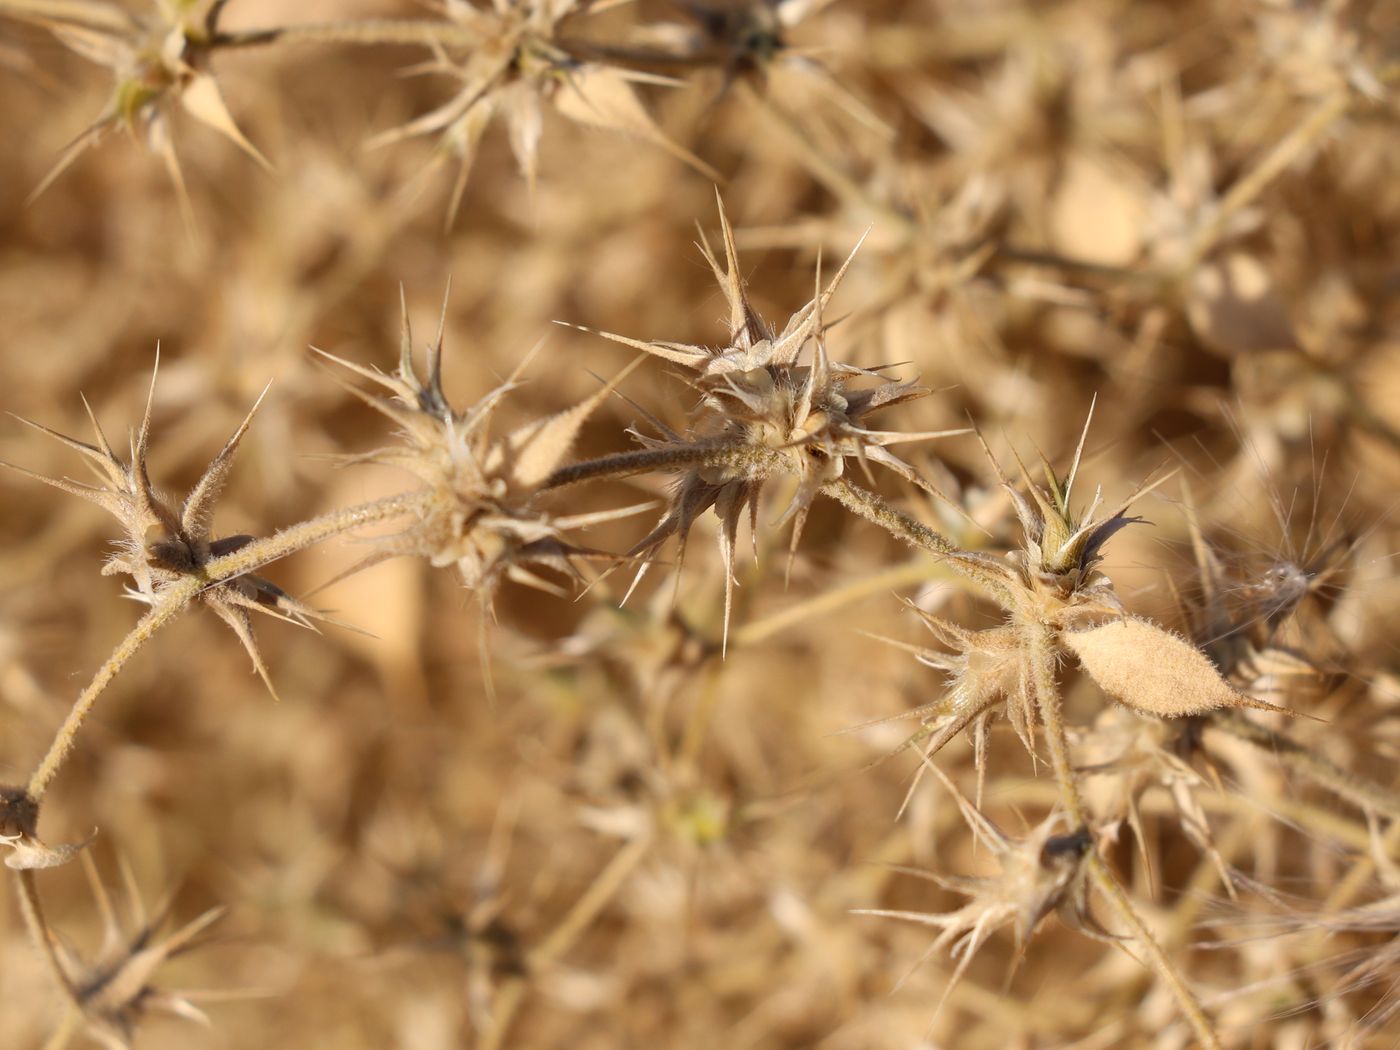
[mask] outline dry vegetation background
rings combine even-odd
[[[1253,745],[1209,716],[1157,721],[1115,704],[1065,662],[1066,715],[1098,843],[1229,1047],[1396,1046],[1400,1041],[1400,811],[1395,497],[1400,483],[1400,132],[1395,95],[1400,6],[1386,2],[840,0],[833,3],[628,3],[568,20],[590,57],[677,78],[636,90],[667,139],[718,172],[755,308],[779,325],[811,297],[818,250],[826,275],[870,231],[828,311],[832,357],[867,367],[891,361],[936,393],[891,410],[877,425],[918,432],[977,425],[1004,466],[1038,449],[1063,472],[1097,394],[1075,501],[1125,499],[1143,479],[1176,468],[1105,551],[1123,605],[1194,638],[1243,689],[1316,720],[1249,712]],[[133,895],[172,930],[220,905],[223,919],[133,987],[183,991],[210,1016],[208,1030],[128,1004],[138,1047],[842,1047],[1187,1047],[1196,1036],[1132,939],[1104,944],[1048,916],[1020,950],[1012,928],[992,932],[957,984],[938,930],[852,910],[956,911],[966,897],[905,871],[995,873],[944,784],[925,774],[897,818],[920,762],[900,715],[940,699],[946,676],[865,632],[939,649],[899,596],[966,626],[991,627],[999,615],[928,554],[915,554],[826,499],[817,500],[786,586],[780,491],[760,508],[756,563],[743,536],[727,656],[719,654],[725,584],[710,513],[697,522],[673,610],[671,572],[659,564],[623,608],[626,566],[576,600],[505,584],[488,637],[497,699],[488,701],[477,640],[482,611],[456,576],[409,557],[375,566],[307,599],[373,635],[259,624],[276,703],[225,626],[202,610],[167,627],[107,689],[44,805],[44,841],[82,841],[131,933]],[[718,229],[714,178],[637,128],[588,127],[546,104],[535,185],[521,175],[502,121],[486,129],[456,216],[445,228],[457,165],[430,134],[367,150],[366,140],[431,111],[461,88],[449,75],[403,75],[433,56],[423,44],[295,41],[215,52],[209,62],[232,115],[272,170],[166,98],[166,122],[187,188],[190,219],[146,128],[108,134],[27,204],[67,144],[104,111],[115,80],[44,21],[82,19],[102,5],[0,0],[0,403],[64,433],[87,435],[81,391],[119,449],[140,417],[159,343],[150,461],[157,488],[183,494],[271,380],[216,517],[217,534],[257,534],[404,488],[401,474],[333,459],[384,445],[393,427],[346,391],[307,345],[387,371],[397,356],[400,285],[422,348],[448,285],[444,373],[454,404],[480,398],[548,337],[502,414],[506,427],[577,404],[636,355],[555,320],[651,339],[722,345],[728,308],[693,240]],[[0,782],[23,783],[76,694],[141,612],[98,569],[115,532],[94,507],[8,471],[0,480]],[[903,450],[968,516],[884,473],[879,491],[963,544],[999,555],[1019,543],[1012,501],[970,433]],[[85,1025],[44,966],[11,889],[0,906],[0,1045],[56,1048],[123,1025]],[[1043,752],[1033,764],[1003,719],[992,729],[981,809],[1011,837],[1024,837],[1060,804]],[[80,863],[38,873],[48,920],[78,958],[124,964]],[[221,30],[388,16],[441,21],[455,12],[412,3],[233,1]],[[333,540],[265,570],[281,587],[304,596],[364,553],[364,537]],[[622,383],[627,398],[678,428],[696,399],[665,362],[650,360]],[[0,427],[0,458],[51,476],[81,477],[74,453],[13,420]],[[614,396],[584,426],[575,458],[623,450],[641,411]],[[657,475],[569,490],[570,514],[663,497],[669,482]],[[782,18],[781,39],[699,37],[700,10],[724,7],[735,18]],[[648,514],[581,533],[590,546],[624,551],[651,527]],[[958,737],[934,760],[970,799],[976,791],[972,746]],[[1118,935],[1123,924],[1091,893],[1094,919]]]

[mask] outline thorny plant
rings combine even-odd
[[[215,52],[292,43],[331,43],[370,47],[408,44],[427,48],[431,58],[413,67],[413,73],[441,75],[459,83],[451,99],[431,111],[369,138],[369,146],[381,146],[418,136],[437,136],[438,148],[430,170],[453,158],[458,166],[446,215],[449,226],[457,215],[480,140],[493,118],[501,116],[522,175],[533,188],[547,102],[571,120],[641,138],[663,148],[711,179],[723,181],[713,168],[668,137],[650,116],[633,86],[639,84],[675,85],[671,79],[599,59],[599,50],[570,26],[582,16],[616,6],[618,0],[491,0],[488,4],[451,0],[436,5],[436,17],[414,20],[369,20],[223,32],[219,20],[229,0],[154,0],[151,15],[140,18],[113,4],[62,0],[4,0],[0,12],[41,25],[82,56],[109,69],[116,79],[112,100],[96,120],[69,145],[30,197],[37,197],[79,157],[115,128],[140,133],[164,162],[184,204],[187,222],[194,222],[169,120],[176,105],[228,138],[266,168],[271,165],[239,129],[208,66]]]
[[[143,947],[98,981],[81,976],[74,961],[56,951],[37,896],[34,869],[62,865],[86,844],[49,848],[37,836],[41,803],[93,705],[114,675],[157,630],[191,603],[205,605],[232,628],[271,690],[271,680],[251,631],[251,611],[308,626],[323,615],[252,571],[326,538],[379,522],[398,522],[350,572],[399,555],[454,569],[486,610],[504,578],[556,594],[591,559],[650,567],[673,536],[683,554],[687,536],[706,510],[715,510],[725,583],[723,639],[729,635],[737,531],[746,511],[757,543],[764,487],[783,478],[792,490],[778,524],[791,520],[793,551],[816,496],[824,495],[963,575],[1000,613],[999,625],[972,629],[915,608],[942,648],[914,650],[920,661],[947,674],[946,693],[915,711],[925,725],[910,741],[928,769],[937,753],[964,729],[973,733],[980,794],[991,718],[1001,708],[1030,756],[1047,751],[1062,805],[1019,845],[1004,835],[948,784],[975,833],[1003,867],[995,880],[934,879],[975,899],[950,916],[880,911],[943,929],[935,947],[957,942],[950,989],[994,927],[1012,921],[1022,942],[1051,910],[1096,936],[1110,936],[1092,912],[1090,885],[1116,917],[1113,923],[1159,971],[1203,1045],[1219,1045],[1213,1026],[1186,980],[1120,886],[1098,845],[1110,829],[1091,818],[1073,756],[1061,693],[1062,664],[1072,657],[1106,695],[1149,723],[1208,718],[1249,739],[1287,739],[1243,716],[1244,709],[1276,710],[1218,649],[1226,610],[1209,611],[1219,591],[1215,562],[1199,542],[1206,649],[1126,610],[1101,562],[1106,543],[1137,519],[1127,512],[1165,476],[1105,511],[1098,493],[1085,510],[1075,506],[1089,423],[1063,477],[1042,459],[1043,481],[1036,483],[1018,458],[1019,484],[990,461],[1019,518],[1021,544],[1004,555],[965,550],[849,478],[848,464],[879,464],[920,489],[942,495],[887,446],[963,432],[907,432],[871,429],[871,414],[927,396],[927,389],[887,379],[885,371],[831,361],[825,310],[852,258],[815,295],[778,330],[763,321],[748,299],[731,227],[721,207],[722,264],[702,234],[700,248],[729,306],[727,339],[717,347],[606,336],[682,367],[700,399],[682,431],[646,414],[658,437],[632,432],[643,448],[564,464],[584,420],[612,394],[625,373],[573,408],[493,436],[492,419],[530,362],[468,409],[453,409],[442,388],[443,326],[428,348],[424,373],[416,366],[405,304],[398,367],[392,374],[331,358],[388,394],[349,387],[399,427],[396,442],[351,459],[401,468],[417,482],[409,491],[288,527],[265,539],[213,534],[214,507],[256,410],[250,412],[178,507],[155,491],[148,470],[155,383],[125,459],[115,451],[92,415],[93,444],[30,424],[78,453],[94,469],[96,485],[22,472],[100,506],[117,518],[124,532],[102,571],[131,577],[130,593],[150,609],[84,690],[25,788],[5,788],[4,839],[22,882],[28,920],[85,1022],[116,1046],[129,1037],[142,1010],[163,1001],[144,990],[148,971],[206,921],[200,919],[162,946]],[[578,546],[565,533],[633,513],[637,508],[570,515],[548,509],[551,492],[585,482],[679,471],[660,522],[621,557]],[[1248,621],[1267,627],[1302,597],[1289,593]],[[1364,804],[1387,796],[1376,788],[1350,794]]]
[[[392,559],[448,568],[479,604],[481,678],[490,693],[495,614],[515,585],[587,604],[581,627],[543,661],[558,682],[623,663],[608,684],[636,707],[622,731],[599,718],[583,739],[564,739],[568,785],[588,830],[623,840],[548,933],[532,932],[534,885],[517,893],[495,832],[469,909],[449,922],[469,969],[469,1019],[482,1047],[504,1046],[529,994],[592,1005],[605,993],[552,968],[631,880],[637,910],[674,895],[675,854],[715,865],[740,828],[760,827],[785,805],[700,783],[699,744],[713,727],[736,736],[720,673],[791,626],[869,595],[924,585],[909,607],[932,642],[899,646],[916,656],[915,732],[879,740],[886,756],[916,759],[901,826],[930,831],[924,775],[941,780],[977,847],[972,857],[890,867],[963,898],[945,912],[920,903],[875,907],[873,884],[842,875],[823,906],[902,920],[870,929],[932,928],[935,939],[912,971],[946,950],[954,960],[935,986],[939,1010],[968,996],[972,961],[1009,926],[1020,965],[1050,918],[1131,958],[1185,1020],[1158,1038],[1219,1047],[1244,1026],[1216,972],[1185,961],[1199,904],[1213,891],[1263,896],[1311,941],[1294,976],[1342,966],[1333,990],[1298,990],[1288,1009],[1361,1010],[1360,1029],[1394,1017],[1394,996],[1361,994],[1395,980],[1394,897],[1357,904],[1375,872],[1393,894],[1400,804],[1385,765],[1395,751],[1379,719],[1374,754],[1355,744],[1388,703],[1385,657],[1354,668],[1350,651],[1385,628],[1361,596],[1386,543],[1328,520],[1291,543],[1292,510],[1273,494],[1283,549],[1252,561],[1212,528],[1226,516],[1193,486],[1183,500],[1188,559],[1155,610],[1179,632],[1139,612],[1134,588],[1107,558],[1145,541],[1146,496],[1172,490],[1156,476],[1116,503],[1086,497],[1088,419],[1063,472],[1045,458],[1008,476],[985,439],[936,445],[946,462],[890,449],[967,431],[898,427],[900,414],[970,415],[987,430],[1028,379],[1002,345],[1037,327],[1075,347],[1053,363],[1081,402],[1085,304],[1103,302],[1125,348],[1097,362],[1146,418],[1172,372],[1162,358],[1195,331],[1239,389],[1263,375],[1276,401],[1262,433],[1272,463],[1297,452],[1298,417],[1326,407],[1393,447],[1395,426],[1361,389],[1377,369],[1365,342],[1388,322],[1355,317],[1368,286],[1385,287],[1385,265],[1325,294],[1343,305],[1314,332],[1278,305],[1294,272],[1253,258],[1261,242],[1286,256],[1313,220],[1271,221],[1272,192],[1304,193],[1315,153],[1350,194],[1368,173],[1338,141],[1389,127],[1396,73],[1362,3],[1268,4],[1224,20],[1257,43],[1239,79],[1186,98],[1205,61],[1194,43],[1090,27],[1073,4],[1027,15],[1035,46],[1015,46],[1015,19],[968,22],[949,7],[929,34],[871,31],[866,65],[937,148],[867,155],[781,99],[781,79],[792,69],[888,146],[895,132],[793,41],[795,23],[829,5],[805,0],[708,0],[674,5],[687,22],[646,22],[610,0],[442,0],[417,17],[230,29],[226,0],[158,0],[139,10],[88,0],[0,0],[0,14],[40,26],[114,78],[105,106],[33,188],[37,197],[115,129],[141,136],[166,167],[189,226],[194,212],[174,138],[184,112],[268,167],[252,105],[214,78],[235,51],[313,44],[408,55],[427,105],[397,110],[368,146],[429,142],[425,175],[454,164],[449,225],[493,121],[533,197],[550,113],[642,140],[716,182],[726,148],[724,94],[749,103],[736,152],[759,160],[772,141],[805,178],[775,167],[768,199],[817,190],[837,205],[830,221],[734,230],[721,206],[718,251],[702,230],[699,249],[727,310],[718,345],[583,328],[678,369],[689,405],[634,407],[633,447],[570,459],[632,368],[571,407],[501,429],[537,357],[512,360],[498,386],[461,408],[443,390],[447,307],[420,366],[404,302],[397,368],[387,372],[337,356],[331,373],[396,429],[382,444],[343,457],[406,474],[402,492],[304,519],[264,538],[217,533],[213,514],[261,397],[181,501],[164,497],[149,475],[164,430],[154,375],[139,426],[115,448],[95,421],[87,442],[30,422],[87,464],[91,480],[13,469],[105,509],[120,525],[102,574],[122,576],[144,613],[83,688],[26,782],[0,788],[0,833],[27,929],[67,1010],[52,1047],[82,1032],[106,1046],[129,1047],[152,1013],[200,1018],[192,997],[158,989],[156,969],[195,944],[220,911],[205,911],[162,940],[130,886],[132,922],[119,922],[84,841],[53,846],[38,833],[50,790],[115,676],[172,620],[197,603],[233,630],[269,693],[274,675],[253,634],[253,612],[309,628],[334,620],[260,575],[271,562],[352,532],[367,550],[336,581]],[[814,536],[843,515],[913,548],[914,557],[753,622],[736,598],[745,518],[760,582],[779,543],[801,582]],[[777,326],[755,310],[740,267],[741,244],[848,245],[872,219],[884,279],[873,281],[848,257],[828,283],[818,251],[813,296]],[[885,364],[858,364],[857,340],[893,316],[961,334],[976,319],[971,389],[937,395]],[[1358,855],[1320,911],[1263,886],[1235,866],[1248,849],[1258,871],[1282,872],[1288,833],[1326,835]],[[75,857],[86,864],[104,933],[96,953],[79,952],[57,931],[41,896]],[[1103,211],[1143,212],[1122,242],[1083,256],[1063,202],[1103,190]],[[720,577],[710,615],[676,607],[689,538],[714,527]],[[706,135],[687,137],[651,109],[697,69],[718,72],[718,96],[700,79]],[[659,518],[625,541],[584,542],[590,526],[616,537],[639,506],[592,509],[633,483],[665,490]],[[826,921],[766,886],[763,901],[794,943],[818,944]],[[1373,956],[1327,959],[1324,934],[1386,937]],[[967,737],[976,786],[965,794],[948,775],[957,738]],[[678,680],[701,695],[678,732],[668,719]],[[1051,250],[1019,247],[1046,199]],[[644,574],[670,561],[678,590],[645,596]],[[1346,252],[1384,238],[1348,212]],[[827,320],[838,287],[860,301],[852,324]],[[774,1000],[745,1020],[736,1045],[756,1045]],[[1353,733],[1307,737],[1306,715],[1335,719]],[[1154,1024],[1147,1008],[1116,1031],[1125,1045]],[[991,809],[1037,809],[1018,834]],[[1309,861],[1324,884],[1341,862],[1321,849]],[[633,578],[617,604],[604,579],[615,570]],[[892,348],[889,357],[938,365],[939,355]],[[1338,812],[1310,803],[1301,782],[1334,797]],[[1169,838],[1198,865],[1184,883]],[[779,709],[785,746],[803,730]],[[1359,440],[1359,462],[1386,463]],[[843,668],[863,688],[875,671]],[[0,63],[23,59],[0,39]],[[1084,73],[1103,58],[1113,77]],[[957,86],[974,69],[982,90]]]

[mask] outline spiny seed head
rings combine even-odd
[[[419,479],[432,496],[409,528],[381,540],[371,562],[402,554],[423,557],[436,566],[455,566],[466,585],[488,604],[500,580],[506,577],[552,593],[559,589],[531,571],[538,567],[577,576],[576,559],[603,555],[566,542],[562,533],[573,526],[607,520],[612,514],[557,519],[536,505],[536,497],[564,459],[584,421],[611,392],[620,377],[577,406],[542,420],[532,421],[501,437],[492,436],[490,426],[495,410],[506,395],[516,388],[529,356],[507,381],[464,410],[453,409],[443,391],[441,371],[446,302],[436,339],[427,348],[426,374],[420,375],[414,362],[412,332],[404,303],[399,368],[390,375],[324,355],[388,391],[389,397],[351,386],[351,391],[399,425],[399,442],[356,458],[406,469]]]
[[[263,393],[178,507],[156,491],[150,480],[147,461],[156,377],[154,371],[141,426],[131,435],[129,458],[123,459],[113,449],[84,400],[93,429],[95,444],[80,441],[28,420],[21,420],[83,455],[96,477],[97,485],[49,477],[7,464],[10,468],[102,507],[116,518],[125,532],[102,568],[103,575],[123,574],[133,580],[128,595],[152,607],[160,604],[168,590],[180,581],[203,577],[203,566],[252,542],[252,536],[239,535],[217,538],[211,533],[214,510],[228,478],[236,452],[263,398]],[[252,631],[250,612],[257,612],[307,627],[323,615],[259,576],[248,573],[202,587],[197,598],[233,629],[271,693],[276,695]]]
[[[930,391],[917,385],[890,381],[881,372],[829,361],[822,313],[854,259],[855,249],[824,289],[818,261],[814,298],[792,315],[780,331],[772,327],[753,309],[741,276],[733,232],[720,200],[719,209],[725,259],[722,265],[701,231],[700,248],[728,302],[729,339],[720,347],[642,340],[605,332],[595,333],[690,369],[690,383],[702,395],[683,435],[652,419],[661,437],[633,434],[645,446],[684,469],[661,523],[628,553],[651,561],[667,538],[678,536],[683,552],[686,535],[696,519],[713,506],[721,523],[720,542],[726,577],[725,634],[732,602],[734,547],[739,522],[746,509],[753,525],[763,484],[777,476],[797,479],[796,492],[778,522],[794,521],[791,548],[795,551],[812,504],[822,486],[843,476],[849,458],[866,468],[874,461],[927,490],[938,493],[908,464],[888,451],[888,445],[956,434],[964,431],[909,433],[871,429],[869,421],[876,411],[926,396]],[[875,383],[862,389],[848,385],[859,378]]]
[[[30,197],[40,195],[69,165],[111,130],[120,128],[143,133],[151,149],[163,159],[189,217],[185,187],[170,128],[170,111],[176,106],[226,137],[266,169],[270,164],[237,127],[212,74],[205,68],[208,43],[218,34],[218,19],[227,0],[184,0],[153,5],[155,12],[140,18],[114,5],[88,4],[70,17],[64,12],[34,16],[72,50],[111,71],[117,81],[110,100],[96,121],[67,148]]]
[[[81,958],[67,941],[48,931],[70,995],[87,1026],[87,1034],[109,1050],[131,1050],[140,1025],[150,1015],[160,1013],[208,1024],[210,1019],[194,1003],[197,993],[172,993],[156,988],[153,983],[157,970],[171,958],[199,947],[199,937],[223,915],[223,907],[213,907],[162,939],[156,939],[168,910],[163,907],[149,919],[129,868],[123,865],[128,897],[127,908],[134,920],[135,929],[124,929],[114,903],[89,855],[84,853],[84,865],[103,925],[103,941],[92,959]]]
[[[480,139],[496,115],[502,116],[519,170],[533,189],[537,174],[544,105],[549,102],[573,121],[635,135],[658,145],[717,182],[719,174],[664,135],[646,111],[633,88],[634,82],[669,83],[674,81],[582,58],[574,52],[559,30],[570,17],[601,5],[588,0],[523,0],[479,6],[464,0],[447,0],[441,7],[447,22],[461,28],[470,41],[465,49],[434,43],[432,60],[417,67],[417,71],[443,74],[460,82],[458,92],[442,106],[372,138],[371,148],[416,136],[437,135],[440,143],[439,163],[449,155],[458,158],[458,169],[447,216],[449,226],[458,211]]]
[[[1037,721],[1033,697],[1026,687],[1030,675],[1023,635],[1012,625],[972,631],[940,619],[909,603],[940,643],[951,650],[910,647],[921,663],[946,672],[948,688],[940,698],[922,706],[914,712],[924,724],[905,746],[919,746],[926,762],[959,734],[971,727],[975,765],[980,781],[985,772],[986,746],[990,720],[1000,704],[1005,704],[1007,716],[1026,750],[1034,755],[1033,736]]]
[[[1063,831],[1064,817],[1054,812],[1022,839],[1008,837],[958,790],[941,771],[931,767],[954,797],[977,842],[990,851],[999,870],[996,875],[985,877],[949,876],[912,869],[898,869],[968,897],[967,902],[951,913],[926,913],[913,911],[863,910],[857,913],[893,918],[941,930],[932,948],[951,947],[951,955],[957,962],[939,1005],[961,978],[974,955],[999,927],[1011,925],[1019,950],[1047,915],[1056,911],[1065,925],[1098,939],[1108,939],[1089,911],[1085,859],[1093,848],[1092,837],[1085,827]]]
[[[1092,404],[1068,473],[1062,478],[1041,456],[1045,485],[1036,484],[1017,455],[1025,493],[1006,475],[984,440],[983,449],[1012,500],[1022,531],[1022,547],[1010,554],[1010,567],[991,570],[1000,578],[1004,589],[998,599],[1017,620],[1059,627],[1072,623],[1101,622],[1105,616],[1121,614],[1122,607],[1110,580],[1097,569],[1105,543],[1122,528],[1144,520],[1125,513],[1137,500],[1167,481],[1169,474],[1142,485],[1107,514],[1099,515],[1103,495],[1098,490],[1087,509],[1079,513],[1072,506],[1073,488],[1079,472],[1093,410]],[[980,568],[989,568],[985,560],[978,560]]]

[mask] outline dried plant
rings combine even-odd
[[[1396,1018],[1395,888],[1400,836],[1395,498],[1400,469],[1393,151],[1400,18],[1393,5],[1358,0],[1010,3],[534,0],[380,0],[285,9],[257,1],[0,0],[0,189],[0,384],[9,410],[44,422],[0,428],[5,514],[0,517],[0,844],[20,906],[0,916],[0,990],[7,1047],[189,1046],[188,1017],[236,1045],[697,1047],[893,1050],[913,1045],[1388,1046]],[[93,827],[133,860],[122,909],[96,875]],[[253,936],[197,953],[222,901]],[[449,272],[453,285],[425,351],[409,330]],[[284,993],[205,1017],[195,1008],[243,987]],[[95,418],[135,412],[130,441],[110,442]],[[148,915],[136,884],[188,887]],[[92,435],[58,422],[82,389]],[[447,169],[446,211],[413,193]],[[128,131],[157,155],[95,147]],[[252,631],[258,612],[310,631]],[[524,355],[557,318],[575,329]],[[699,257],[678,249],[700,217]]]

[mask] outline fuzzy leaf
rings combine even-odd
[[[1098,685],[1114,699],[1139,712],[1165,718],[1181,717],[1217,709],[1247,707],[1278,711],[1277,707],[1255,699],[1229,685],[1202,651],[1179,636],[1143,618],[1127,617],[1086,629],[1065,632],[1061,638]]]

